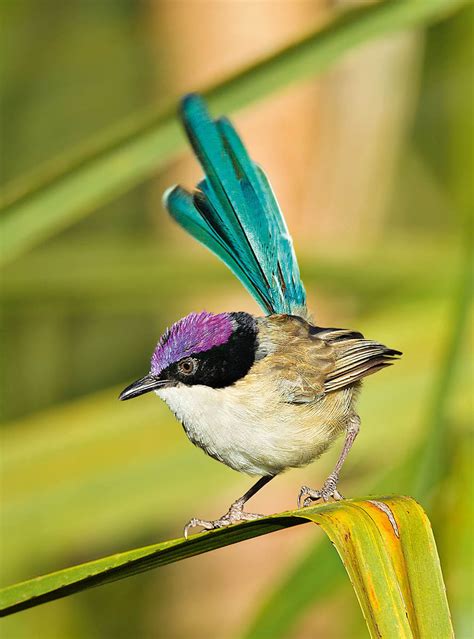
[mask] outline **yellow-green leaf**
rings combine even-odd
[[[11,586],[0,591],[0,611],[3,616],[75,593],[88,588],[119,579],[251,538],[310,521],[321,526],[335,547],[350,578],[372,637],[436,637],[440,639],[454,636],[437,551],[430,524],[421,506],[408,496],[359,500],[349,500],[319,505],[301,510],[292,511],[227,528],[197,535],[188,540],[178,539],[110,556]]]

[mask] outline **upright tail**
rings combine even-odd
[[[267,314],[282,313],[306,316],[306,297],[291,239],[283,216],[265,174],[250,158],[243,144],[232,125],[226,118],[212,119],[202,98],[194,93],[182,99],[181,116],[190,142],[206,176],[192,194],[179,186],[172,187],[164,193],[164,204],[173,218],[196,239],[216,254],[234,272]]]

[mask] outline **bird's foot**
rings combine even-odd
[[[201,527],[205,530],[210,530],[222,528],[243,521],[250,521],[259,519],[263,517],[261,514],[249,513],[243,511],[243,504],[236,503],[232,504],[228,512],[217,520],[205,520],[197,518],[194,518],[189,521],[184,528],[184,536],[187,540],[190,529],[197,527]]]
[[[340,500],[344,498],[337,489],[338,475],[333,472],[327,479],[320,490],[316,490],[312,489],[307,486],[303,486],[300,490],[298,498],[298,508],[309,506],[312,502],[320,500],[327,502],[329,499]]]

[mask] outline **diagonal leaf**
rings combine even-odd
[[[292,511],[208,533],[199,534],[187,541],[178,539],[122,553],[70,568],[3,589],[0,593],[0,609],[3,616],[63,597],[82,590],[119,579],[235,543],[289,527],[311,521],[321,526],[339,553],[354,588],[372,637],[449,637],[453,634],[437,551],[429,522],[423,510],[413,499],[406,497],[393,497],[374,500],[351,500],[324,504],[297,511]]]
[[[174,114],[175,108],[168,106],[126,123],[70,156],[58,159],[30,181],[26,180],[10,189],[5,198],[5,204],[0,221],[0,232],[3,242],[2,261],[7,262],[148,178],[181,149],[183,142]],[[252,103],[283,87],[312,76],[326,68],[348,50],[370,39],[402,29],[415,27],[440,18],[466,4],[466,0],[389,0],[351,11],[321,30],[311,33],[303,39],[241,71],[203,92],[213,109],[222,112],[229,112]]]
[[[448,423],[446,417],[447,407],[452,398],[456,373],[461,361],[463,339],[469,319],[471,282],[471,269],[470,252],[465,250],[464,257],[458,277],[458,285],[453,302],[451,329],[446,339],[445,351],[439,370],[433,382],[432,397],[429,403],[426,419],[426,433],[419,445],[399,466],[395,471],[391,470],[388,475],[398,478],[390,483],[398,485],[407,477],[415,478],[411,482],[416,497],[433,503],[433,490],[439,487],[441,478],[446,472],[446,460],[449,434],[447,429]],[[332,561],[327,547],[318,544],[310,548],[268,596],[266,600],[242,635],[244,639],[256,639],[267,636],[273,639],[286,636],[287,631],[314,600],[320,600],[319,591],[323,589],[325,595],[341,583],[340,575],[331,569]],[[308,564],[324,568],[318,575],[317,587],[311,590],[306,586],[306,571]],[[379,486],[387,484],[386,477],[378,481]],[[330,580],[325,576],[329,568]],[[329,588],[325,589],[328,581]]]
[[[2,586],[27,577],[26,568],[40,574],[49,565],[60,566],[63,557],[74,551],[79,537],[85,545],[115,543],[118,548],[138,529],[151,533],[157,527],[156,512],[166,513],[165,521],[172,522],[190,516],[196,495],[207,493],[217,482],[219,489],[212,491],[216,503],[224,492],[229,498],[241,489],[239,475],[208,459],[189,444],[164,404],[149,396],[136,404],[121,404],[115,399],[122,387],[116,387],[4,425],[0,469],[2,488]],[[372,415],[374,423],[383,416],[386,436],[383,442],[393,450],[388,465],[393,467],[417,444],[418,432],[410,426],[403,431],[404,446],[393,447],[400,436],[400,424],[419,423],[423,414],[423,406],[433,373],[432,361],[425,357],[408,359],[400,370],[393,368],[389,375],[374,378],[372,391],[363,395],[361,404],[362,414]],[[367,334],[383,334],[389,343],[396,339],[405,352],[428,351],[431,344],[443,337],[442,307],[422,299],[417,307],[411,304],[409,314],[404,304],[390,310],[393,332],[387,325],[383,315],[364,321]],[[363,439],[351,454],[352,464],[368,470],[351,490],[353,496],[367,489],[370,475],[371,492],[377,491],[375,482],[382,469],[373,463],[374,443]],[[385,416],[383,408],[389,395],[406,399]],[[404,486],[399,476],[391,482],[387,481],[377,490],[384,492],[395,486]],[[413,332],[413,324],[428,326],[427,317],[434,318],[422,337]],[[469,393],[469,380],[466,374],[460,392],[465,398]],[[280,478],[289,487],[294,484],[294,475]],[[31,524],[34,524],[36,545],[31,544]],[[188,470],[191,463],[193,479],[190,483]],[[172,484],[173,492],[164,488]],[[310,472],[318,472],[316,465]]]

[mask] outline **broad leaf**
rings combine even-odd
[[[197,535],[188,540],[178,539],[114,555],[5,588],[0,593],[0,609],[3,616],[90,588],[251,538],[310,521],[321,526],[339,553],[353,586],[372,637],[448,637],[453,635],[448,606],[435,543],[429,522],[422,508],[409,497],[393,497],[362,500],[350,500],[325,504],[272,516],[256,521]]]
[[[447,461],[450,439],[449,422],[446,418],[447,408],[454,394],[455,376],[463,357],[463,346],[469,318],[471,265],[470,254],[466,251],[458,278],[459,282],[453,304],[453,318],[452,327],[446,339],[445,352],[439,371],[433,380],[431,396],[426,417],[426,434],[420,443],[394,471],[390,470],[391,481],[387,483],[386,478],[379,479],[377,484],[401,485],[408,482],[417,498],[433,502],[433,490],[439,489],[442,479],[448,476]],[[314,601],[319,600],[323,590],[325,594],[341,584],[340,574],[332,571],[328,580],[326,573],[332,562],[327,547],[318,544],[310,548],[271,591],[243,634],[244,639],[256,639],[267,636],[275,639],[286,636],[287,632],[301,615]],[[317,585],[312,592],[307,586],[307,565],[319,566]],[[436,515],[436,504],[432,503],[429,512]],[[462,510],[468,518],[468,508]]]

